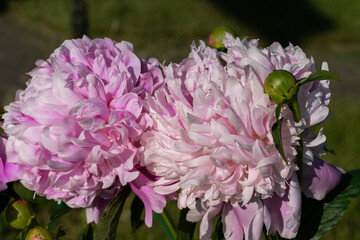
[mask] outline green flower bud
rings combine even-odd
[[[38,226],[36,227],[31,229],[27,234],[25,238],[25,240],[54,240],[53,236],[52,236],[51,232],[44,228],[40,226]]]
[[[224,43],[223,45],[223,40],[225,36],[226,31],[227,32],[234,36],[236,36],[235,32],[233,29],[226,27],[218,27],[214,29],[209,36],[208,42],[211,47],[220,50],[224,50],[225,48]]]
[[[296,80],[294,76],[289,72],[284,70],[274,70],[265,80],[264,86],[264,90],[269,96],[271,101],[277,104],[281,104],[287,102],[296,98],[297,93],[298,91],[298,87],[296,84]]]
[[[13,202],[7,207],[6,214],[6,219],[10,226],[16,229],[24,229],[28,226],[29,226],[32,220],[36,216],[26,200],[17,200]]]

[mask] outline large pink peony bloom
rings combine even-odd
[[[7,160],[6,154],[6,150],[5,148],[7,141],[3,136],[0,136],[0,191],[4,191],[7,187],[6,183],[14,181],[19,179],[19,178],[22,174],[22,167],[16,164],[9,163]]]
[[[4,116],[4,128],[9,137],[7,145],[8,161],[26,167],[20,181],[28,188],[50,199],[62,200],[72,207],[88,208],[88,221],[98,221],[106,204],[128,184],[144,202],[147,209],[146,224],[151,225],[151,211],[161,212],[165,204],[165,198],[154,193],[147,184],[152,178],[145,169],[139,170],[139,162],[142,157],[142,148],[139,141],[145,130],[153,124],[144,105],[144,97],[163,84],[163,77],[156,59],[141,60],[133,52],[132,45],[127,42],[117,43],[109,39],[91,39],[84,37],[79,39],[65,41],[50,57],[47,61],[36,61],[37,67],[29,73],[31,77],[25,90],[17,92],[16,101],[5,107],[7,112]]]
[[[166,88],[155,91],[155,98],[148,97],[151,108],[151,116],[156,120],[151,130],[143,134],[142,143],[145,147],[144,165],[154,174],[160,177],[154,184],[154,191],[161,194],[168,194],[178,191],[178,208],[189,208],[188,221],[200,221],[200,239],[210,239],[214,216],[221,215],[225,237],[231,239],[260,239],[264,223],[268,234],[278,233],[285,238],[292,238],[296,236],[300,224],[301,208],[301,189],[296,172],[298,168],[296,161],[299,139],[298,134],[304,133],[304,164],[311,165],[316,157],[324,153],[325,139],[321,131],[317,136],[307,128],[325,121],[329,112],[327,106],[330,96],[328,81],[310,83],[300,88],[299,97],[302,118],[300,123],[295,123],[287,106],[283,107],[281,114],[284,118],[282,128],[283,145],[288,164],[279,155],[272,138],[271,127],[276,121],[274,111],[276,106],[264,92],[263,86],[265,78],[275,69],[284,69],[292,73],[298,79],[307,76],[315,70],[313,59],[307,58],[301,49],[291,45],[285,49],[276,43],[262,50],[258,49],[256,40],[251,41],[236,39],[229,35],[224,42],[228,52],[222,54],[205,46],[202,41],[199,47],[192,46],[191,55],[179,64],[171,64],[164,68],[167,84]],[[324,187],[326,193],[335,187],[319,184],[307,190],[316,192],[318,186]],[[340,171],[333,171],[331,177],[337,183],[340,177]],[[226,61],[226,67],[222,66],[219,55]],[[310,174],[314,179],[317,174]]]

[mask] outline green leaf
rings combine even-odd
[[[167,208],[164,208],[163,213],[159,214],[154,212],[153,213],[154,218],[159,222],[161,226],[167,234],[171,240],[175,240],[176,238],[176,232],[174,226],[172,222],[168,217],[168,215],[166,209]]]
[[[58,239],[66,235],[65,227],[62,225],[60,225],[57,232],[55,236],[56,239]]]
[[[315,199],[305,197],[304,193],[303,195],[302,193],[302,203],[301,220],[300,227],[298,231],[298,233],[295,239],[301,240],[306,239],[311,239],[316,233],[320,224],[321,218],[323,213],[324,205],[324,201],[319,201]]]
[[[131,220],[132,232],[135,232],[144,222],[141,218],[144,209],[144,205],[140,198],[137,196],[135,196],[132,202],[131,207]]]
[[[223,225],[221,220],[221,216],[219,216],[216,220],[216,225],[211,237],[212,240],[225,240],[224,234],[223,231]]]
[[[16,240],[23,240],[24,232],[23,231],[21,232],[17,235]]]
[[[300,86],[306,83],[314,81],[325,80],[335,80],[340,81],[339,77],[333,73],[329,71],[324,70],[321,70],[311,73],[309,77],[304,78],[299,81],[298,81],[296,85]]]
[[[88,224],[84,230],[81,236],[80,240],[93,240],[93,235],[94,231],[93,224]]]
[[[296,239],[300,240],[305,239],[310,239],[315,240],[319,239],[337,223],[343,215],[345,211],[350,205],[350,198],[360,197],[360,168],[342,175],[339,183],[336,188],[329,192],[324,200],[319,201],[311,198],[306,198],[303,194],[302,203],[301,224]]]
[[[296,96],[293,100],[288,103],[288,105],[293,115],[294,120],[298,123],[301,120],[300,109],[297,99],[297,93]]]
[[[328,195],[325,200],[323,213],[320,224],[318,230],[312,239],[317,240],[335,225],[340,219],[343,215],[345,211],[350,205],[350,198],[355,198],[360,196],[360,169],[348,172],[348,177],[344,174],[342,178],[342,182],[330,193]]]
[[[275,145],[281,156],[286,163],[288,163],[286,157],[285,159],[285,155],[283,147],[281,133],[282,119],[279,119],[272,127],[272,134]]]
[[[62,201],[60,204],[55,207],[54,211],[51,216],[50,218],[50,222],[48,223],[47,228],[51,231],[53,231],[55,228],[57,224],[57,219],[67,213],[71,210],[73,209],[68,206]]]
[[[72,209],[68,206],[62,201],[59,205],[57,205],[55,209],[50,218],[50,221],[53,221],[62,216],[71,210]]]
[[[186,209],[182,209],[180,213],[179,223],[178,227],[177,240],[189,240],[193,239],[196,223],[189,222],[186,220],[186,216],[189,210],[187,207]]]
[[[120,194],[119,194],[113,199],[111,201],[105,209],[104,213],[97,226],[94,233],[94,240],[114,240],[116,236],[116,232],[118,225],[119,220],[125,203],[125,201],[128,196],[130,192],[130,188],[128,186],[124,187],[124,188]]]

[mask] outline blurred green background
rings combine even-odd
[[[276,40],[286,46],[290,42],[303,48],[309,57],[313,56],[319,69],[322,61],[328,61],[330,70],[340,76],[342,82],[332,82],[332,101],[330,105],[332,119],[327,121],[324,126],[330,150],[334,150],[334,154],[329,154],[323,158],[345,170],[360,168],[360,144],[358,138],[360,134],[359,122],[360,118],[360,1],[350,0],[304,0],[292,1],[280,0],[276,1],[262,0],[255,1],[227,0],[218,1],[211,0],[85,0],[88,23],[87,34],[92,38],[109,37],[117,41],[125,40],[133,43],[136,55],[144,58],[155,57],[162,62],[178,62],[189,54],[189,46],[193,40],[207,40],[208,35],[215,27],[222,25],[234,28],[239,35],[260,39],[260,45],[264,46]],[[25,74],[35,67],[34,63],[38,58],[45,59],[66,39],[73,38],[72,20],[73,0],[0,0],[0,100],[5,104],[12,101],[18,88],[24,88],[28,76]],[[360,239],[360,199],[355,199],[335,228],[325,235],[322,239]],[[150,230],[143,226],[135,234],[131,233],[129,205],[132,201],[128,200],[121,221],[118,234],[119,239],[166,239],[166,235],[155,221],[154,228]],[[85,225],[85,215],[83,210],[76,210],[61,217],[60,222],[67,228],[67,236],[74,239],[78,237]],[[50,213],[56,203],[47,201],[37,196],[33,201],[36,209],[40,211],[39,222],[45,224],[50,217]],[[0,239],[15,239],[14,232],[5,225],[2,213],[0,224]],[[33,199],[33,194],[29,191],[27,199]]]

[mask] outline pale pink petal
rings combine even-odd
[[[200,239],[204,240],[209,239],[210,239],[213,229],[213,219],[220,211],[222,207],[222,204],[219,204],[219,205],[211,207],[208,208],[202,219],[200,226]]]
[[[297,178],[296,174],[294,174],[288,184],[288,186],[283,197],[278,196],[280,195],[275,194],[271,197],[264,200],[265,209],[264,212],[264,222],[267,229],[267,233],[270,235],[274,235],[277,231],[281,237],[290,239],[296,237],[300,225],[301,209],[301,192],[300,185]]]
[[[246,240],[249,239],[260,239],[261,234],[262,230],[263,220],[263,210],[262,203],[251,202],[243,206],[233,206],[230,204],[226,204],[223,211],[222,218],[224,224],[223,227],[223,231],[226,239],[243,239],[244,236]]]

